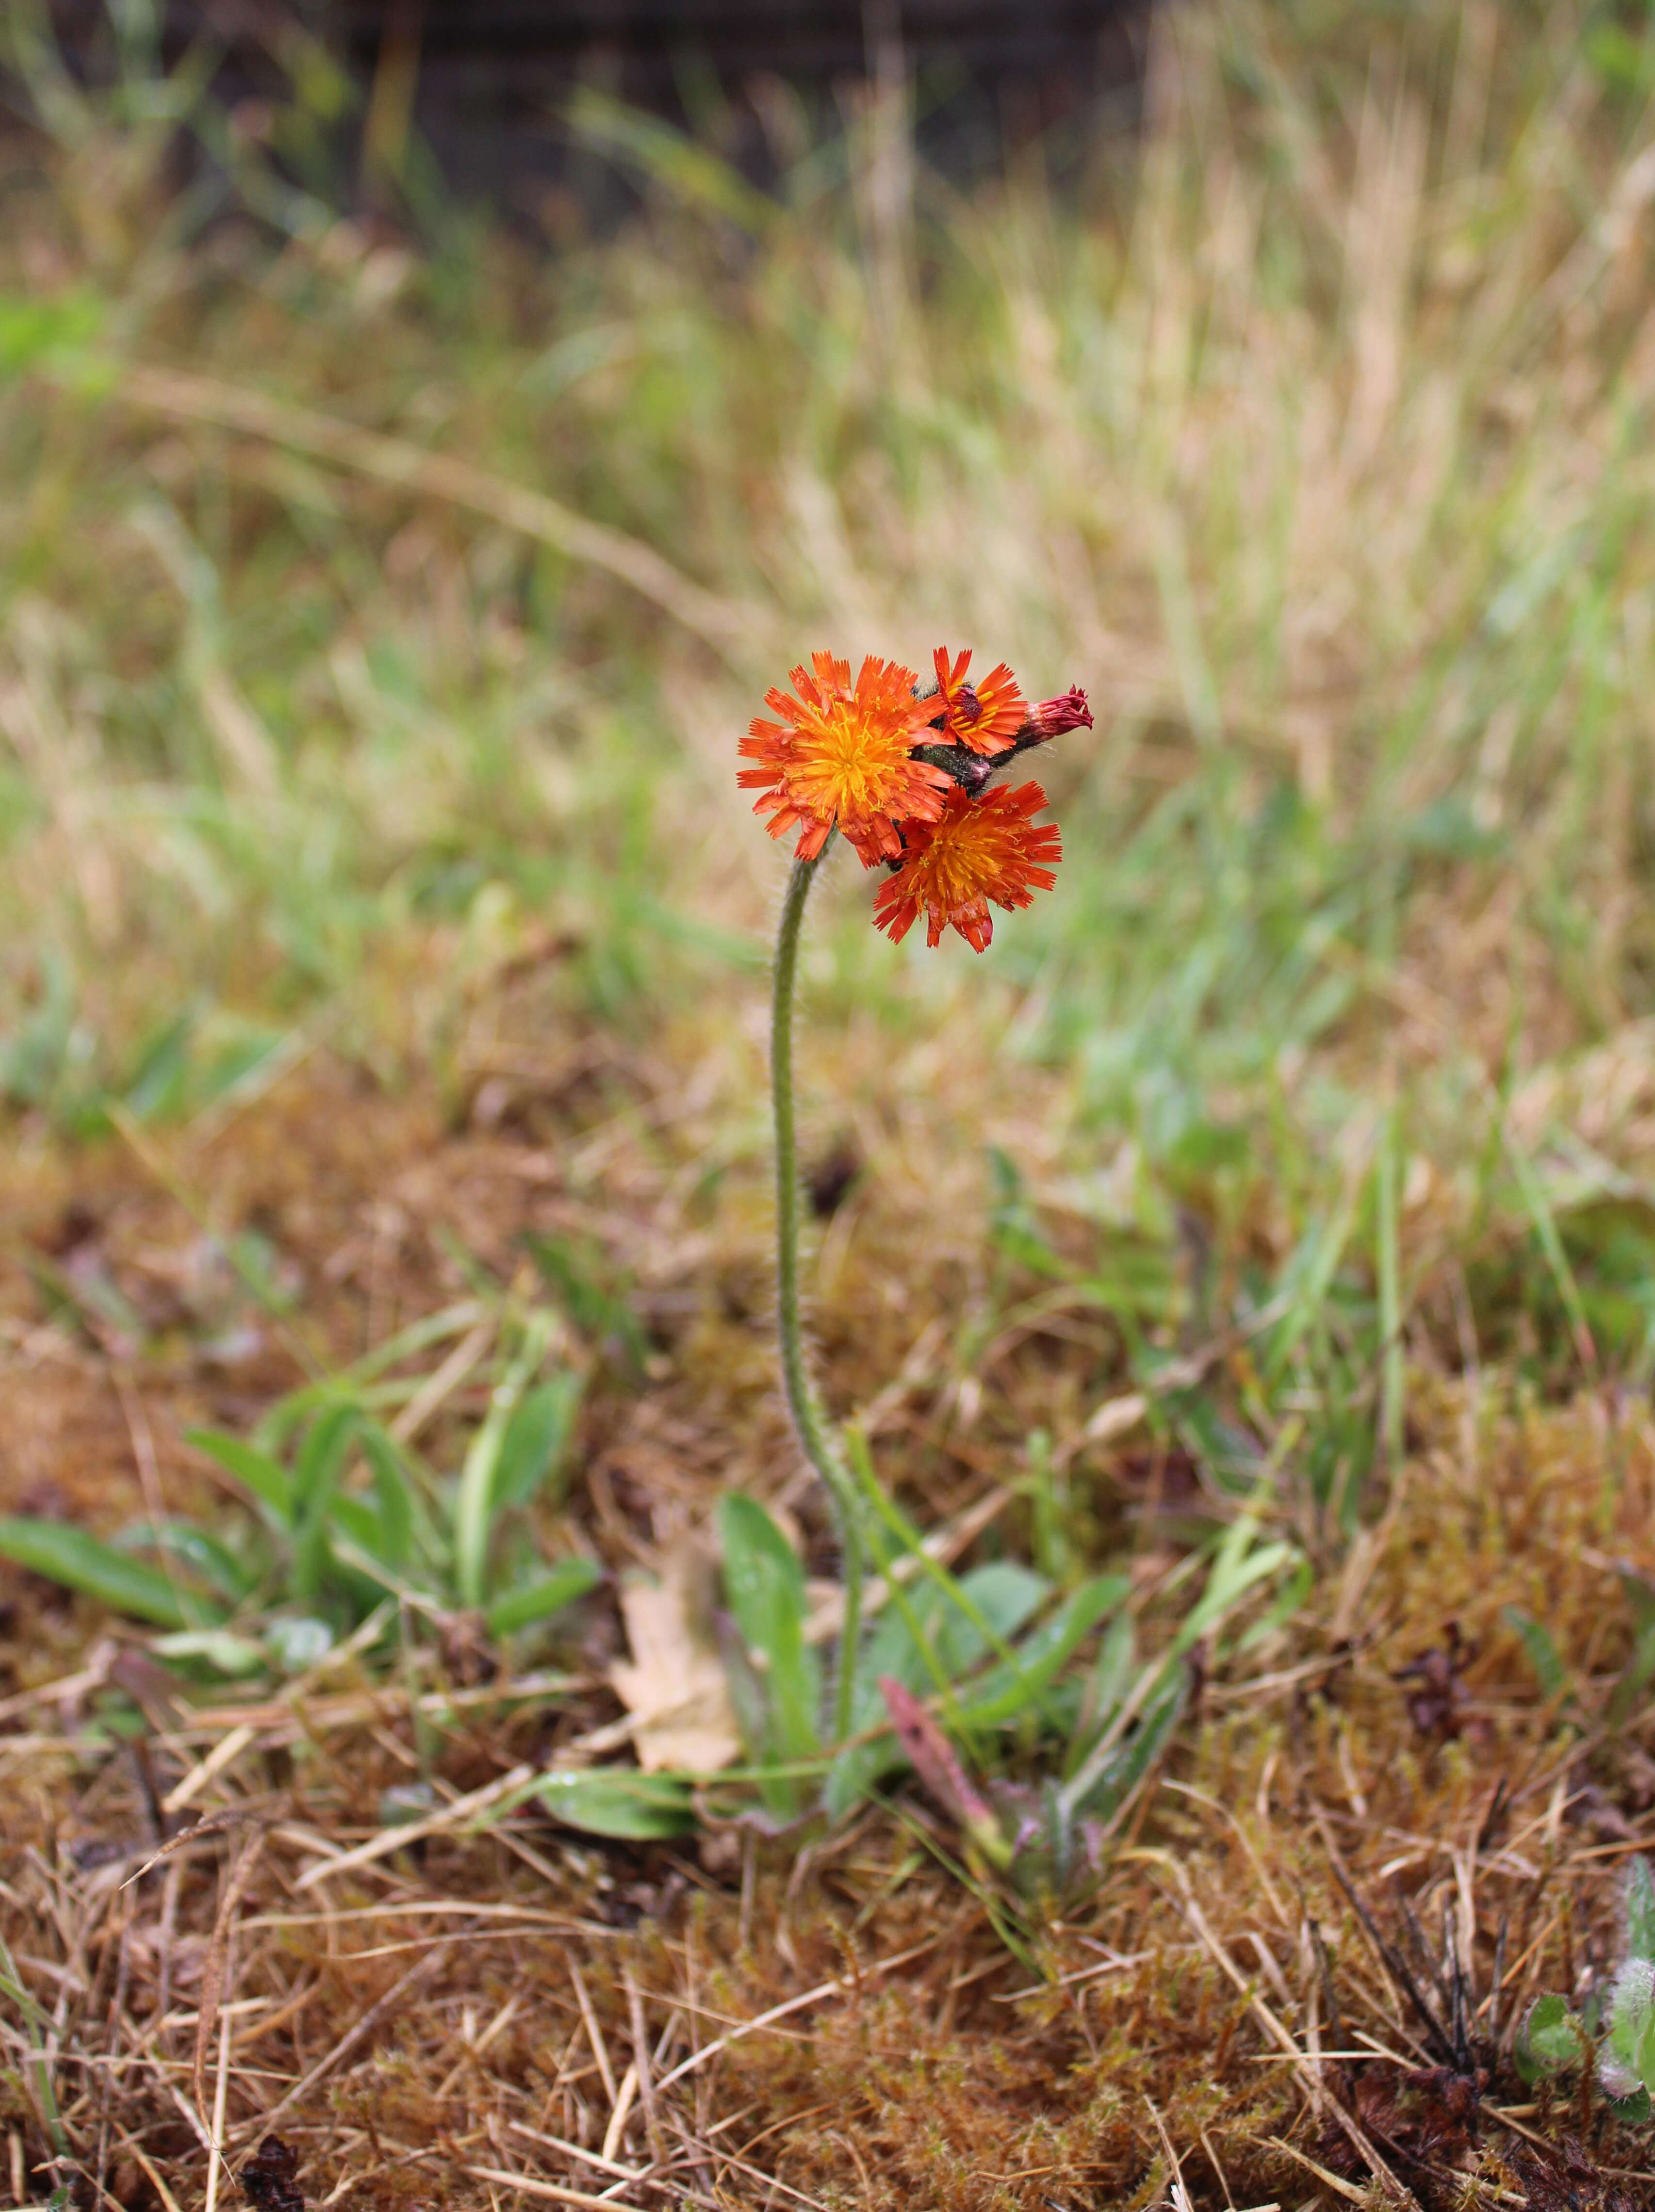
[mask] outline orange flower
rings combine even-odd
[[[904,831],[902,864],[881,886],[875,901],[874,922],[898,943],[924,908],[928,923],[928,944],[937,946],[945,927],[951,926],[980,953],[993,937],[989,901],[1009,911],[1031,904],[1033,888],[1054,888],[1053,868],[1062,857],[1060,834],[1055,825],[1036,827],[1031,818],[1048,804],[1041,786],[1030,781],[1013,789],[995,786],[974,800],[957,787],[934,824],[913,824]]]
[[[808,860],[819,854],[836,823],[867,867],[903,853],[897,822],[936,820],[951,781],[944,770],[910,757],[910,747],[923,740],[934,702],[916,699],[914,672],[871,656],[864,659],[853,691],[848,662],[817,652],[809,675],[801,665],[791,672],[798,700],[774,688],[765,702],[783,720],[777,724],[755,718],[739,753],[761,765],[739,771],[739,784],[761,791],[753,811],[770,816],[770,834],[778,837],[800,828],[795,857]]]
[[[973,685],[964,679],[971,656],[970,650],[961,652],[951,666],[947,648],[937,647],[933,657],[945,714],[943,741],[962,744],[979,754],[994,756],[1008,749],[1024,722],[1027,708],[1011,670],[1001,662],[979,684]]]

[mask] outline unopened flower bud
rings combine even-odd
[[[1041,702],[1031,708],[1023,731],[1019,735],[1026,742],[1045,740],[1078,726],[1093,727],[1093,720],[1084,689],[1072,686],[1064,695]]]

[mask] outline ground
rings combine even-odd
[[[201,2185],[192,2121],[222,2090],[230,2160],[271,2130],[297,2150],[311,2199],[390,2203],[601,2187],[644,2169],[720,2201],[1009,2203],[1146,2199],[1167,2182],[1159,2112],[1196,2203],[1293,2201],[1360,2172],[1305,2049],[1382,2050],[1423,2068],[1439,2054],[1357,1920],[1346,1880],[1394,1943],[1446,1911],[1476,1997],[1485,2181],[1506,2187],[1523,2142],[1490,2110],[1552,2142],[1581,2134],[1597,2171],[1641,2168],[1637,2136],[1522,2089],[1510,2072],[1510,2037],[1532,1996],[1613,1957],[1617,1869],[1646,1831],[1655,1787],[1646,1712],[1609,1734],[1590,1720],[1625,1656],[1615,1567],[1654,1574],[1655,1443],[1645,1410],[1601,1397],[1549,1409],[1445,1382],[1418,1409],[1415,1449],[1387,1507],[1292,1624],[1202,1692],[1196,1722],[1098,1875],[1007,1911],[931,1856],[954,1847],[923,1799],[827,1834],[719,1825],[678,1849],[576,1840],[531,1811],[468,1837],[477,1794],[615,1722],[604,1623],[594,1624],[581,1679],[537,1698],[462,1650],[424,1692],[435,1759],[404,1685],[382,1686],[350,1661],[291,1692],[186,1708],[137,1640],[30,1582],[8,1612],[9,1941],[56,1996],[77,2059],[59,2068],[68,2123],[129,2208]],[[596,1091],[546,1090],[538,1128],[454,1129],[432,1103],[368,1097],[346,1070],[297,1071],[228,1129],[153,1161],[118,1143],[66,1164],[36,1157],[12,1204],[28,1238],[164,1326],[205,1219],[256,1218],[305,1279],[305,1323],[348,1354],[374,1299],[386,1331],[453,1299],[438,1224],[503,1267],[523,1227],[567,1224],[573,1200],[557,1158],[596,1157],[577,1214],[636,1267],[658,1343],[644,1386],[595,1404],[569,1511],[619,1570],[704,1516],[733,1471],[785,1494],[794,1462],[769,1376],[765,1322],[740,1304],[763,1263],[759,1227],[713,1224],[684,1252],[646,1069],[617,1065]],[[28,1316],[39,1291],[12,1276],[7,1501],[113,1524],[142,1506],[144,1459],[173,1509],[210,1486],[179,1433],[194,1420],[234,1421],[301,1373],[278,1338],[208,1362],[178,1353],[135,1367],[114,1334]],[[1420,2126],[1454,2131],[1429,2081],[1382,2134],[1398,2177],[1434,2203],[1459,2138],[1421,2152]],[[428,1836],[333,1875],[328,1866],[379,1835],[386,1790],[427,1770],[439,1785]],[[1175,1500],[1139,1498],[1126,1443],[1112,1460],[1146,1580],[1177,1555]],[[1544,1617],[1578,1692],[1547,1700],[1504,1607]],[[204,1835],[125,1887],[174,1826],[156,1801],[210,1812]],[[964,1442],[952,1479],[958,1510],[989,1486]],[[1397,2077],[1372,2058],[1324,2062],[1345,2086]],[[215,1984],[225,2042],[190,2055]],[[852,1394],[828,1304],[829,1389]],[[936,1311],[914,1285],[902,1326],[918,1338]],[[1502,1926],[1505,1986],[1489,1991]]]

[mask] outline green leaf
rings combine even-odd
[[[719,1516],[726,1591],[739,1631],[762,1671],[770,1726],[765,1750],[780,1763],[809,1758],[819,1749],[820,1667],[817,1654],[805,1643],[806,1586],[803,1565],[765,1509],[751,1498],[730,1495],[721,1503]]]
[[[1519,1638],[1546,1701],[1561,1700],[1569,1692],[1569,1674],[1550,1634],[1544,1626],[1514,1605],[1506,1605],[1502,1609],[1503,1619]]]
[[[1052,1619],[1028,1637],[1018,1649],[1019,1671],[998,1666],[961,1694],[959,1716],[970,1726],[1001,1725],[1027,1709],[1055,1677],[1090,1631],[1130,1594],[1130,1578],[1117,1575],[1087,1580],[1064,1601]]]
[[[1646,1958],[1632,1956],[1624,1962],[1615,1976],[1611,1998],[1609,2029],[1598,2057],[1599,2078],[1607,2094],[1618,2098],[1633,2095],[1640,2087],[1650,2087],[1644,2069],[1655,2052],[1655,1966]]]
[[[1244,1513],[1228,1527],[1214,1553],[1202,1597],[1188,1614],[1155,1673],[1139,1677],[1146,1698],[1135,1730],[1119,1743],[1110,1744],[1106,1729],[1062,1787],[1064,1817],[1072,1819],[1084,1807],[1096,1811],[1121,1803],[1146,1773],[1182,1711],[1187,1685],[1182,1662],[1200,1639],[1216,1632],[1254,1587],[1299,1558],[1296,1547],[1282,1542],[1257,1544],[1258,1526],[1251,1513]]]
[[[484,1617],[490,1633],[496,1637],[509,1635],[541,1622],[591,1592],[605,1579],[602,1568],[586,1559],[572,1559],[561,1564],[551,1572],[501,1596],[488,1607]]]
[[[395,1571],[380,1553],[381,1530],[380,1516],[374,1504],[362,1497],[336,1492],[328,1507],[326,1531],[330,1551],[342,1545],[348,1547],[348,1556],[359,1571],[369,1574],[377,1592],[395,1589]]]
[[[879,1620],[857,1661],[856,1686],[852,1711],[853,1734],[859,1735],[884,1718],[885,1708],[877,1684],[886,1675],[918,1692],[928,1686],[928,1668],[907,1617],[893,1605]],[[906,1765],[905,1759],[893,1735],[886,1731],[869,1741],[854,1742],[837,1752],[824,1786],[824,1802],[831,1819],[842,1818],[880,1778]],[[925,1611],[935,1609],[936,1594],[928,1588],[916,1595],[920,1603],[915,1617],[922,1622]]]
[[[30,1571],[95,1598],[113,1609],[172,1631],[211,1624],[223,1618],[221,1608],[177,1587],[165,1575],[77,1528],[59,1522],[22,1517],[0,1517],[0,1555]]]
[[[460,1603],[476,1607],[483,1603],[494,1523],[495,1477],[510,1407],[497,1397],[469,1445],[454,1497],[453,1515],[455,1575]]]
[[[502,1437],[495,1474],[494,1496],[496,1510],[522,1506],[532,1501],[558,1473],[571,1436],[583,1389],[583,1379],[577,1374],[567,1371],[527,1392],[511,1415]]]
[[[453,1550],[458,1595],[462,1605],[476,1607],[484,1604],[490,1557],[499,1505],[497,1478],[507,1431],[520,1407],[524,1389],[544,1359],[552,1326],[551,1316],[536,1313],[526,1324],[521,1347],[504,1377],[496,1388],[486,1416],[468,1447],[453,1501]]]
[[[1202,1394],[1190,1391],[1178,1394],[1168,1405],[1178,1437],[1190,1455],[1209,1474],[1215,1486],[1233,1497],[1247,1497],[1258,1484],[1264,1462],[1256,1439]]]
[[[1039,1703],[1064,1664],[1089,1632],[1130,1593],[1129,1579],[1117,1576],[1096,1578],[1073,1593],[1051,1619],[1015,1650],[1015,1665],[1002,1662],[960,1691],[954,1713],[956,1723],[985,1728],[1001,1725]],[[930,1640],[934,1657],[940,1651],[976,1664],[989,1649],[979,1629],[928,1583],[913,1595],[906,1614],[894,1607],[881,1619],[858,1664],[858,1693],[853,1717],[859,1734],[882,1717],[878,1679],[885,1674],[918,1692],[931,1686],[931,1670],[912,1632],[916,1623]],[[1002,1573],[1002,1563],[990,1563],[962,1578],[959,1587],[995,1625],[1015,1632],[1050,1589],[1043,1578],[1018,1567]],[[879,1780],[907,1763],[893,1735],[850,1745],[836,1757],[824,1787],[824,1803],[831,1817],[841,1817]],[[1129,1666],[1132,1632],[1129,1620],[1116,1623],[1114,1638],[1124,1634]]]
[[[1294,1351],[1310,1333],[1322,1312],[1355,1223],[1356,1200],[1354,1189],[1348,1192],[1342,1205],[1305,1234],[1281,1271],[1276,1285],[1276,1298],[1287,1302],[1286,1313],[1264,1340],[1265,1349],[1261,1363],[1266,1382],[1274,1382],[1283,1374]]]
[[[1655,85],[1655,69],[1646,37],[1639,35],[1626,24],[1611,19],[1590,21],[1580,40],[1580,52],[1588,67],[1607,85],[1619,92],[1646,100]]]
[[[155,1523],[142,1521],[122,1531],[115,1544],[124,1553],[137,1549],[155,1549],[178,1559],[234,1606],[249,1596],[256,1579],[241,1559],[223,1541],[210,1532],[189,1522],[168,1521]]]
[[[941,1593],[948,1607],[959,1612],[1003,1664],[1016,1671],[1016,1656],[1006,1637],[977,1602],[974,1589],[984,1587],[996,1603],[995,1590],[1020,1590],[1026,1598],[1037,1583],[1042,1595],[1050,1586],[1025,1569],[1013,1569],[1011,1580],[979,1581],[988,1569],[957,1580],[927,1550],[919,1531],[877,1478],[865,1443],[852,1428],[843,1438],[858,1488],[870,1511],[867,1528],[880,1571],[888,1574],[891,1602],[907,1620],[924,1654],[934,1687],[947,1694],[952,1692],[952,1676],[950,1666],[914,1616],[914,1604],[897,1577],[888,1540],[893,1537],[932,1589]]]
[[[266,1662],[263,1647],[227,1629],[204,1629],[177,1632],[153,1638],[149,1648],[161,1660],[199,1660],[218,1674],[234,1678],[257,1673]]]
[[[293,1488],[295,1520],[292,1578],[293,1594],[302,1601],[313,1601],[321,1591],[329,1561],[328,1531],[337,1492],[361,1419],[357,1407],[349,1403],[336,1403],[325,1407],[312,1425],[295,1464]]]
[[[1131,1796],[1166,1745],[1183,1711],[1189,1687],[1188,1678],[1182,1666],[1168,1661],[1163,1667],[1163,1680],[1152,1694],[1136,1727],[1119,1745],[1083,1789],[1066,1790],[1067,1808],[1072,1817],[1086,1812],[1106,1816],[1115,1812]]]
[[[1605,1720],[1611,1729],[1621,1729],[1630,1719],[1655,1672],[1655,1621],[1642,1626],[1632,1652],[1614,1686],[1605,1710]]]
[[[1050,1243],[1039,1224],[1036,1211],[1025,1194],[1021,1170],[1007,1152],[997,1145],[987,1150],[994,1198],[989,1218],[993,1245],[1006,1257],[1031,1273],[1058,1279],[1067,1279],[1072,1271]]]
[[[271,1661],[280,1670],[291,1674],[305,1673],[316,1665],[334,1648],[334,1632],[327,1622],[313,1616],[282,1616],[270,1621],[265,1630],[265,1645]]]
[[[296,1460],[293,1479],[293,1499],[300,1517],[313,1515],[319,1507],[324,1511],[342,1474],[361,1419],[358,1408],[351,1402],[335,1401],[324,1406],[312,1424]]]
[[[991,1561],[961,1575],[952,1590],[940,1590],[943,1599],[937,1649],[946,1668],[957,1677],[980,1662],[997,1639],[1007,1642],[1028,1623],[1052,1592],[1050,1578],[1013,1560]]]
[[[56,2025],[51,2014],[42,2008],[24,1983],[8,1945],[0,1938],[0,1993],[17,2008],[32,2027],[39,2032],[48,2034],[52,2033]]]
[[[547,1812],[565,1825],[593,1834],[635,1840],[669,1839],[692,1833],[696,1825],[689,1784],[673,1776],[623,1769],[598,1769],[546,1775],[535,1787],[533,1795]]]
[[[272,1515],[285,1533],[291,1531],[294,1502],[289,1476],[276,1460],[239,1438],[207,1429],[193,1429],[186,1432],[186,1442],[211,1458],[245,1487]]]
[[[1202,1596],[1183,1623],[1172,1644],[1168,1657],[1180,1657],[1192,1650],[1196,1643],[1216,1629],[1256,1584],[1299,1559],[1296,1547],[1280,1541],[1253,1547],[1258,1527],[1250,1515],[1244,1515],[1226,1530],[1215,1554]]]
[[[1655,1881],[1652,1876],[1648,1861],[1640,1854],[1633,1856],[1628,1870],[1625,1904],[1627,1950],[1629,1957],[1655,1964]]]
[[[1623,1563],[1617,1570],[1618,1577],[1633,1613],[1635,1632],[1640,1639],[1655,1626],[1655,1587],[1647,1577]]]
[[[1530,2084],[1578,2067],[1590,2048],[1583,2023],[1558,1993],[1547,1993],[1536,2002],[1518,2036],[1513,2053],[1519,2075]]]
[[[394,1440],[377,1422],[364,1419],[356,1439],[373,1473],[377,1523],[371,1543],[366,1547],[388,1568],[399,1572],[406,1565],[412,1545],[415,1510],[411,1490]]]
[[[1239,1654],[1252,1649],[1285,1626],[1306,1601],[1315,1585],[1315,1571],[1309,1559],[1301,1559],[1286,1579],[1275,1599],[1261,1618],[1251,1625],[1238,1640],[1236,1650]]]
[[[1118,1614],[1106,1632],[1085,1687],[1069,1753],[1065,1764],[1066,1777],[1077,1771],[1089,1750],[1103,1735],[1127,1697],[1134,1677],[1136,1640],[1135,1626],[1129,1613]]]
[[[1639,2030],[1633,2049],[1633,2065],[1641,2089],[1646,2094],[1655,2090],[1655,2004],[1646,2003],[1641,2027]]]
[[[174,1115],[186,1103],[195,1023],[194,1011],[186,1008],[144,1042],[125,1091],[125,1103],[138,1121],[146,1122]]]
[[[916,1693],[958,1684],[993,1650],[1001,1663],[982,1686],[995,1702],[1009,1695],[1017,1711],[1037,1698],[1044,1684],[1024,1685],[1023,1659],[1006,1644],[1050,1593],[1049,1580],[1012,1562],[990,1562],[957,1579],[929,1560],[928,1578],[910,1592],[898,1587],[857,1661],[852,1731],[858,1734],[882,1721],[885,1709],[877,1683],[885,1674]],[[886,1733],[870,1742],[855,1743],[839,1753],[828,1776],[823,1802],[836,1818],[856,1802],[876,1781],[907,1763],[896,1739]],[[956,1724],[965,1717],[958,1701],[951,1717]]]

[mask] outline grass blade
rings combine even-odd
[[[287,1472],[273,1458],[239,1438],[207,1429],[193,1429],[186,1432],[185,1441],[216,1462],[258,1499],[286,1532],[290,1532],[293,1516],[292,1486]]]

